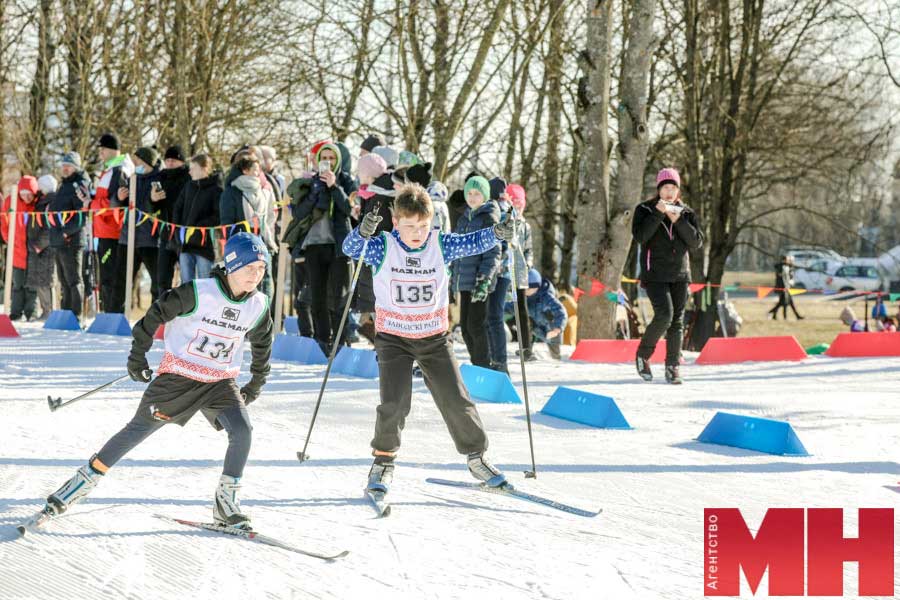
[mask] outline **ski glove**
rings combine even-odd
[[[494,233],[497,238],[508,242],[514,239],[516,232],[516,220],[510,215],[498,224],[493,226]]]
[[[265,378],[257,375],[253,375],[248,383],[241,388],[240,392],[245,404],[250,404],[258,398],[261,392],[261,389],[265,382]]]
[[[360,236],[367,239],[372,237],[375,233],[382,219],[382,217],[373,212],[369,212],[364,216],[359,228],[359,232]]]
[[[472,302],[485,302],[488,298],[491,279],[483,276],[482,274],[476,277],[474,288],[471,293],[471,298]]]
[[[153,371],[151,370],[144,354],[132,352],[127,361],[127,370],[130,377],[133,381],[141,383],[150,383]]]

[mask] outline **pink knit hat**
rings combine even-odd
[[[360,158],[358,162],[358,172],[360,179],[369,179],[373,180],[385,173],[387,169],[387,165],[384,159],[379,155],[370,153]]]
[[[663,168],[658,173],[656,180],[657,189],[665,183],[673,183],[680,188],[680,176],[677,170],[673,168]]]
[[[516,210],[520,212],[524,211],[526,204],[526,196],[524,188],[520,184],[511,183],[506,186],[506,193],[508,194],[511,203]]]

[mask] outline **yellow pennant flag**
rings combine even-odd
[[[185,242],[189,241],[196,228],[194,227],[188,227],[186,236],[185,237]]]
[[[622,282],[627,283],[635,283],[639,280],[625,277],[622,277],[621,280]]]
[[[802,288],[790,288],[789,291],[790,295],[799,295],[807,292],[809,290]]]

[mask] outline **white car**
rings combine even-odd
[[[849,291],[853,290],[868,291],[879,291],[884,289],[884,280],[876,264],[849,263],[841,266],[830,276],[825,279],[825,289],[836,291]]]
[[[813,261],[806,266],[795,267],[792,287],[810,290],[822,290],[826,289],[826,281],[832,274],[836,272],[843,262],[835,260],[819,258]]]
[[[847,259],[830,249],[808,248],[788,248],[784,253],[784,255],[792,257],[794,261],[795,268],[805,267],[809,267],[815,262],[823,260],[833,263],[845,263]]]

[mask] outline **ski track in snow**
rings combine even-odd
[[[414,400],[390,496],[392,516],[376,520],[361,492],[371,460],[369,447],[378,399],[378,382],[332,374],[309,448],[311,459],[301,465],[294,456],[303,444],[324,367],[275,363],[262,397],[249,408],[254,426],[253,446],[244,479],[243,502],[259,531],[311,551],[351,551],[346,559],[329,563],[239,539],[165,523],[152,514],[208,521],[227,440],[199,417],[183,428],[166,426],[120,462],[85,501],[38,533],[19,540],[14,526],[40,508],[42,500],[131,418],[144,386],[124,381],[79,403],[50,414],[46,396],[72,398],[123,373],[130,339],[43,330],[36,324],[16,324],[23,338],[0,340],[0,599],[90,598],[95,599],[344,599],[362,596],[419,599],[690,599],[703,597],[703,508],[738,506],[754,532],[768,507],[844,507],[846,537],[855,537],[857,507],[894,506],[900,466],[897,462],[898,359],[837,359],[814,357],[800,363],[762,363],[705,367],[686,364],[684,386],[639,382],[631,365],[592,365],[546,361],[527,364],[532,410],[539,410],[558,384],[614,396],[634,431],[597,430],[538,414],[533,419],[539,478],[527,481],[521,472],[531,467],[522,405],[478,404],[491,440],[490,457],[519,488],[590,510],[604,509],[596,519],[580,518],[513,498],[427,484],[424,478],[470,479],[420,378],[414,381]],[[693,441],[717,410],[791,421],[812,457],[778,457]],[[856,595],[856,565],[845,565],[845,598]],[[161,359],[160,342],[148,356],[152,367]],[[513,382],[519,387],[518,363],[512,362]]]

